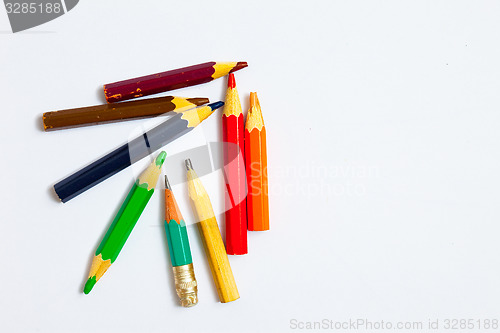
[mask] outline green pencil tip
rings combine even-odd
[[[89,294],[89,292],[90,292],[97,281],[95,276],[94,276],[90,278],[89,278],[86,283],[84,288],[84,292],[85,294]]]
[[[165,151],[164,151],[160,152],[160,153],[156,159],[156,164],[157,166],[161,166],[164,162],[166,158],[167,155]]]

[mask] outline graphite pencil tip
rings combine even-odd
[[[171,190],[171,187],[167,177],[167,175],[165,175],[165,188],[169,190]]]
[[[187,159],[185,160],[186,168],[188,171],[193,169],[193,167],[190,159]]]
[[[237,62],[237,63],[230,72],[231,73],[244,68],[248,66],[248,63],[246,62]]]
[[[235,77],[234,79],[234,74],[232,73],[231,72],[228,76],[228,88],[234,89],[236,86]]]
[[[209,106],[212,110],[213,111],[223,106],[224,104],[224,102],[220,101],[216,102],[206,105]]]

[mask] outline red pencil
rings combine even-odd
[[[230,73],[228,80],[228,88],[226,94],[226,100],[222,118],[222,122],[224,149],[224,165],[226,186],[225,205],[226,237],[226,246],[227,254],[234,255],[242,255],[248,253],[247,242],[246,196],[246,183],[244,159],[244,124],[243,115],[239,98],[235,83],[234,74]]]

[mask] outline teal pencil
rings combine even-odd
[[[179,297],[182,306],[187,307],[196,305],[198,301],[197,294],[197,282],[195,277],[186,225],[178,206],[166,175],[165,176],[165,219],[164,224],[174,276],[176,291]]]

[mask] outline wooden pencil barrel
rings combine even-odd
[[[213,210],[209,197],[203,185],[196,175],[195,171],[191,169],[187,171],[188,187],[188,191],[194,212],[199,222],[199,228],[204,247],[220,301],[224,303],[233,301],[239,298],[239,295],[221,235]]]
[[[253,231],[260,231],[269,230],[269,213],[268,190],[267,163],[266,134],[261,108],[256,93],[252,92],[250,95],[250,104],[251,106],[247,115],[247,119],[245,127],[245,161],[247,176],[248,187],[247,206],[247,212],[248,230]]]
[[[215,216],[214,217],[203,221],[200,221],[199,228],[203,241],[204,246],[214,281],[216,285],[217,292],[222,303],[230,302],[239,298],[239,295],[234,278],[225,249]]]
[[[62,202],[66,202],[117,173],[121,171],[142,158],[146,157],[152,152],[171,142],[190,131],[202,121],[208,117],[212,112],[223,105],[223,102],[216,102],[208,105],[195,108],[178,113],[172,117],[141,135],[104,156],[55,184],[54,189],[56,193]]]
[[[247,183],[245,175],[244,152],[244,119],[235,80],[234,74],[230,73],[228,77],[228,87],[226,93],[226,98],[225,105],[222,116],[222,127],[224,147],[224,172],[226,184],[225,195],[225,213],[226,235],[226,250],[229,255],[243,255],[248,253],[247,234],[247,205],[246,201],[247,189]]]
[[[107,102],[112,103],[177,89],[209,82],[213,80],[248,66],[246,62],[209,62],[200,64],[163,72],[107,84],[104,85],[104,92]]]
[[[42,117],[45,131],[51,131],[59,129],[64,129],[117,122],[127,120],[131,120],[157,116],[175,110],[179,112],[191,108],[208,103],[208,98],[185,98],[170,96],[139,100],[120,103],[100,105],[48,112],[44,113]]]

